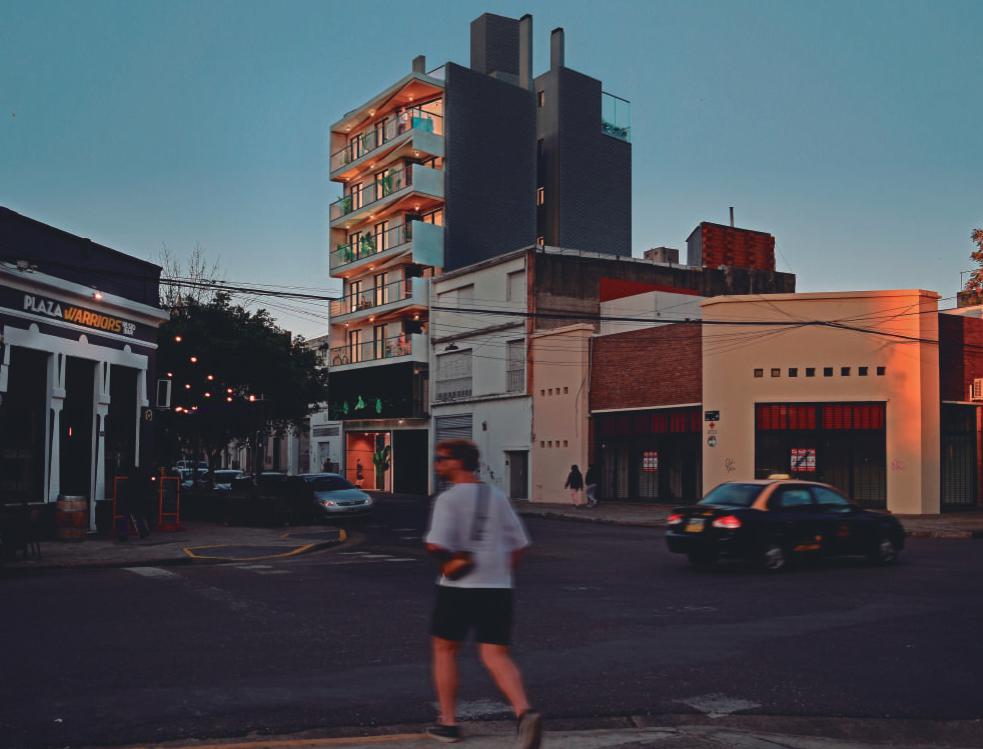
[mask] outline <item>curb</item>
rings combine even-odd
[[[730,715],[713,718],[697,713],[664,713],[660,714],[628,714],[591,717],[547,717],[547,739],[551,733],[555,739],[562,735],[596,733],[602,731],[623,731],[661,729],[681,737],[689,735],[698,737],[702,730],[735,731],[751,737],[767,735],[772,745],[783,736],[881,744],[889,736],[895,744],[897,736],[904,735],[917,745],[978,746],[983,732],[983,719],[858,718],[825,716],[789,716],[760,714]],[[396,744],[410,740],[426,741],[425,726],[420,724],[391,724],[375,726],[342,726],[309,730],[293,734],[171,740],[153,744],[158,749],[292,749]],[[484,737],[513,735],[515,722],[508,720],[476,720],[463,723],[473,731],[482,731]],[[130,749],[146,749],[147,745],[130,745]]]
[[[132,560],[113,560],[101,559],[79,562],[59,562],[28,567],[8,567],[0,564],[0,577],[63,570],[114,569],[132,567],[204,565],[223,565],[234,564],[246,561],[255,561],[256,558],[245,559],[200,557],[186,555],[183,547],[180,556]],[[300,556],[340,545],[346,542],[347,534],[342,529],[337,540],[319,542],[301,546],[302,550],[294,552],[291,556]],[[275,558],[267,556],[263,559]]]
[[[640,527],[664,529],[668,526],[663,521],[642,521],[622,520],[572,515],[565,513],[545,510],[541,511],[517,508],[516,512],[521,516],[565,520],[576,522],[623,526],[628,527]],[[958,539],[983,539],[983,529],[964,530],[944,529],[935,530],[905,529],[905,536],[911,538]]]

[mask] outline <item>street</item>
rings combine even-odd
[[[50,572],[1,578],[5,643],[0,701],[0,746],[22,748],[102,745],[294,732],[318,728],[420,724],[434,719],[427,634],[434,569],[420,545],[428,508],[426,499],[386,498],[372,518],[351,527],[350,541],[335,549],[288,559],[243,564]],[[602,720],[619,716],[746,715],[872,719],[965,720],[983,717],[978,681],[983,664],[979,635],[983,628],[983,546],[972,540],[911,539],[899,565],[881,569],[853,559],[806,565],[773,577],[735,564],[702,574],[666,551],[661,530],[531,518],[526,523],[535,544],[519,573],[515,650],[535,703],[550,719]],[[466,719],[506,718],[507,708],[470,650],[462,669],[461,716]]]

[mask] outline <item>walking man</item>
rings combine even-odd
[[[500,491],[478,480],[479,450],[470,440],[449,440],[437,444],[434,461],[437,477],[454,485],[436,498],[426,539],[427,550],[441,563],[431,629],[434,679],[440,710],[439,722],[427,731],[435,739],[449,743],[460,741],[461,733],[456,721],[456,703],[458,680],[457,656],[470,631],[474,630],[481,660],[512,707],[517,719],[518,744],[521,749],[537,749],[541,744],[542,718],[529,704],[519,670],[509,654],[511,636],[513,571],[529,541],[521,522],[507,499]]]

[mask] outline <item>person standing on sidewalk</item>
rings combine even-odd
[[[542,723],[541,715],[530,707],[519,669],[509,654],[513,603],[513,571],[529,541],[523,526],[506,497],[497,489],[479,481],[476,474],[479,464],[479,450],[471,440],[449,440],[437,443],[434,460],[437,477],[454,485],[440,494],[435,500],[425,541],[427,549],[441,564],[431,626],[434,681],[440,709],[439,721],[427,731],[432,738],[449,743],[460,741],[461,733],[456,721],[456,704],[458,681],[457,656],[470,631],[474,630],[482,662],[511,705],[518,721],[517,729],[520,749],[537,749],[541,743]]]
[[[564,486],[570,490],[572,503],[576,506],[583,506],[580,500],[580,494],[584,484],[583,477],[577,465],[572,465],[570,473],[569,473]]]
[[[596,495],[597,483],[596,472],[594,466],[589,464],[584,478],[585,488],[585,493],[588,507],[597,507],[597,502]]]

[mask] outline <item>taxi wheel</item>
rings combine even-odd
[[[897,561],[899,552],[896,544],[889,536],[882,536],[868,554],[868,561],[875,564],[886,565],[892,564]]]
[[[786,570],[789,565],[789,561],[788,554],[785,548],[778,543],[770,542],[764,546],[761,554],[760,561],[762,569],[767,572],[774,573],[780,572]]]
[[[715,566],[717,559],[716,553],[712,552],[689,552],[687,556],[691,565],[696,569],[702,571],[706,571],[711,569]]]

